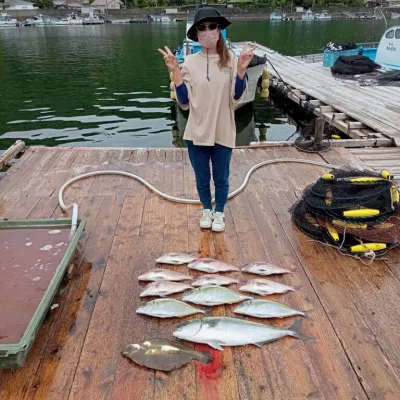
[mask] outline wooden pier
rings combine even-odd
[[[256,54],[265,55],[271,61],[278,73],[268,64],[272,77],[271,86],[282,92],[285,96],[318,116],[323,116],[326,122],[338,129],[350,138],[366,140],[372,146],[375,138],[375,146],[391,146],[395,144],[400,145],[400,87],[386,86],[360,86],[354,81],[334,77],[331,73],[329,68],[323,68],[321,58],[315,57],[315,62],[310,63],[298,57],[284,56],[277,52],[265,47],[260,46]]]
[[[394,249],[387,253],[386,259],[367,265],[311,240],[293,227],[288,210],[306,187],[330,169],[309,165],[282,163],[265,167],[255,172],[244,192],[230,201],[226,209],[226,232],[219,234],[200,230],[198,224],[200,207],[179,204],[165,201],[134,180],[122,177],[102,176],[76,182],[66,193],[65,203],[79,202],[80,213],[88,218],[86,231],[70,271],[53,302],[60,306],[48,312],[24,367],[16,371],[0,371],[0,399],[14,400],[31,399],[49,400],[56,399],[198,400],[355,399],[398,399],[400,395],[400,284],[400,250]],[[155,337],[169,337],[180,319],[159,320],[137,315],[134,310],[140,305],[138,275],[153,268],[157,257],[168,251],[192,252],[201,256],[210,256],[240,266],[251,260],[266,260],[288,268],[296,268],[295,274],[270,278],[284,283],[303,286],[299,291],[269,297],[301,310],[310,310],[310,320],[304,320],[301,331],[318,339],[316,343],[303,342],[293,338],[285,338],[259,348],[252,346],[226,348],[223,352],[213,350],[214,362],[207,366],[194,362],[168,374],[138,367],[120,354],[127,344]],[[53,148],[31,147],[6,171],[0,175],[0,218],[17,219],[55,218],[64,216],[58,204],[58,190],[65,181],[83,173],[98,170],[122,170],[140,175],[161,190],[176,196],[196,197],[194,178],[185,149],[139,149]],[[392,169],[399,168],[398,149],[378,149],[380,156],[370,151],[332,148],[326,153],[304,154],[292,147],[277,147],[234,150],[232,163],[231,189],[238,187],[249,168],[259,161],[280,158],[299,158],[360,167],[365,163],[378,169],[390,162]],[[232,315],[232,305],[213,308],[211,315]],[[294,321],[290,319],[268,322],[287,327]],[[188,271],[185,266],[172,269]],[[197,344],[196,349],[207,349]]]

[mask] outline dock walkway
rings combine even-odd
[[[312,241],[293,227],[288,210],[297,200],[304,188],[330,169],[309,165],[282,163],[265,167],[255,172],[244,192],[230,201],[226,209],[227,230],[222,235],[198,228],[200,208],[165,201],[134,180],[122,177],[102,176],[76,182],[66,193],[65,203],[78,201],[81,214],[88,218],[86,233],[81,240],[75,260],[54,302],[60,306],[50,311],[38,334],[25,366],[17,371],[0,371],[0,399],[14,400],[31,399],[49,400],[84,399],[170,400],[335,399],[398,399],[400,395],[400,284],[400,250],[394,249],[387,253],[387,259],[368,266],[350,257],[342,256],[334,249]],[[309,310],[310,320],[304,320],[301,331],[318,339],[316,343],[287,338],[262,346],[228,347],[222,352],[213,349],[214,362],[207,366],[193,362],[168,374],[138,367],[120,354],[127,344],[156,337],[170,337],[174,327],[185,319],[159,320],[137,315],[134,310],[141,304],[137,276],[153,268],[157,257],[168,251],[192,252],[201,256],[210,256],[240,266],[252,260],[266,260],[288,268],[296,268],[294,274],[270,278],[283,283],[303,286],[300,290],[269,298],[302,310]],[[12,167],[0,176],[0,218],[17,219],[54,218],[63,216],[58,204],[57,192],[65,181],[80,174],[96,170],[122,170],[138,174],[165,192],[176,196],[196,197],[194,178],[185,149],[146,149],[46,148],[34,147],[29,149]],[[363,166],[362,162],[346,149],[333,147],[328,153],[315,154],[301,153],[291,146],[260,149],[237,149],[233,153],[231,183],[233,189],[238,187],[248,169],[257,162],[277,158],[303,158],[343,165]],[[232,306],[219,306],[212,309],[212,316],[232,315]],[[295,319],[269,322],[281,326],[290,326]],[[195,345],[196,349],[209,349],[205,346]],[[172,269],[188,271],[185,266]]]
[[[257,51],[259,55],[266,55],[280,75],[285,83],[291,87],[292,91],[287,90],[279,78],[277,73],[268,65],[273,77],[272,86],[282,88],[288,97],[305,107],[313,106],[316,115],[322,114],[327,122],[331,122],[335,126],[355,139],[360,138],[374,137],[378,138],[382,137],[391,138],[399,145],[400,141],[400,87],[386,86],[359,86],[355,81],[336,78],[332,75],[329,68],[324,68],[321,61],[313,63],[304,62],[295,57],[285,56],[261,45]]]

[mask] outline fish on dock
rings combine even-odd
[[[196,280],[192,282],[192,286],[198,287],[201,286],[215,285],[220,286],[228,285],[239,282],[239,280],[234,278],[228,277],[222,275],[212,274],[208,274],[210,275],[205,275],[199,276]]]
[[[204,364],[212,363],[213,359],[209,351],[196,351],[191,347],[183,343],[176,340],[171,340],[160,338],[153,338],[134,344],[129,344],[122,353],[124,355],[139,365],[152,369],[164,371],[170,371],[182,367],[193,359],[194,359]]]
[[[188,304],[182,301],[174,299],[164,298],[150,301],[139,307],[135,312],[139,314],[144,314],[149,316],[161,318],[165,318],[182,317],[195,314],[200,313],[207,315],[209,310],[203,310],[195,308]]]
[[[189,275],[165,269],[154,269],[152,270],[139,276],[138,279],[140,281],[160,281],[164,280],[171,281],[175,281],[190,280],[193,278]]]
[[[293,309],[286,305],[276,302],[268,300],[255,300],[249,300],[242,303],[236,308],[233,311],[236,313],[255,317],[260,318],[281,318],[293,316],[298,315],[302,316],[308,319],[309,318],[306,311],[301,311]]]
[[[161,264],[181,265],[189,263],[197,259],[198,258],[194,256],[186,253],[167,253],[156,259],[156,263]]]
[[[185,322],[177,326],[173,332],[173,336],[188,341],[207,344],[213,348],[223,351],[223,346],[242,346],[250,344],[261,347],[266,343],[280,339],[287,336],[291,336],[304,341],[316,341],[316,339],[311,337],[306,336],[299,332],[302,319],[298,319],[293,325],[288,328],[280,328],[254,322],[239,318],[223,317],[205,317],[200,319],[190,320]]]
[[[203,286],[192,291],[186,294],[181,300],[201,305],[210,306],[214,306],[224,304],[231,304],[253,298],[248,296],[244,296],[232,290],[225,287],[213,285]]]
[[[175,282],[166,280],[161,280],[163,281],[158,281],[148,284],[140,294],[140,297],[154,296],[165,297],[171,294],[178,293],[194,288],[188,284],[179,282]]]
[[[239,271],[239,268],[232,265],[215,259],[209,258],[200,258],[194,261],[193,261],[188,264],[188,268],[195,270],[204,272],[209,273],[226,272],[233,271]]]
[[[276,265],[270,263],[262,262],[251,262],[241,268],[241,271],[264,276],[276,274],[282,274],[293,273],[293,271],[285,269]]]
[[[263,296],[274,294],[280,294],[285,293],[289,291],[296,291],[295,287],[290,286],[273,281],[264,279],[252,279],[254,280],[249,280],[243,285],[239,287],[239,290],[256,294]]]

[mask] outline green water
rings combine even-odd
[[[182,132],[177,133],[175,106],[169,98],[168,76],[157,48],[165,44],[175,48],[184,39],[185,23],[172,24],[144,24],[91,26],[11,28],[0,29],[0,149],[6,149],[18,139],[22,139],[29,145],[66,146],[94,146],[169,147],[182,145],[180,138]],[[266,45],[287,55],[294,55],[321,52],[328,41],[366,42],[379,40],[384,28],[382,21],[282,22],[235,22],[227,31],[232,41],[253,40]],[[237,116],[238,144],[245,144],[258,138],[260,123],[268,127],[267,140],[285,140],[296,131],[296,125],[291,122],[287,115],[270,103],[258,98],[254,105]]]

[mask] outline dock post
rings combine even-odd
[[[325,121],[323,116],[319,116],[315,121],[315,128],[314,135],[315,139],[313,147],[316,148],[320,148],[320,147],[322,143],[324,131]]]

